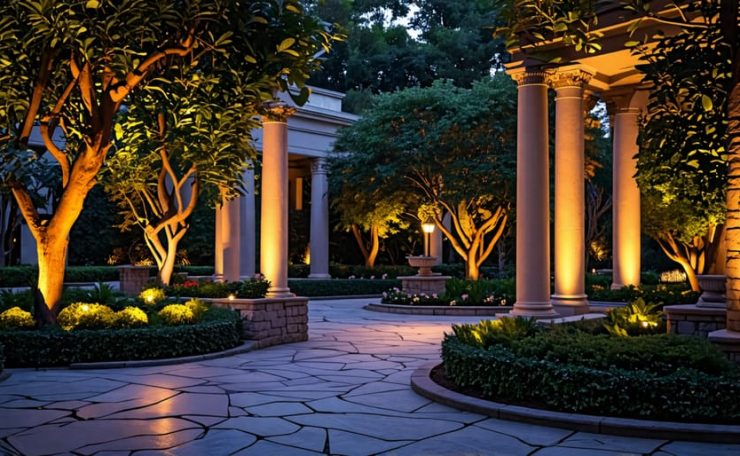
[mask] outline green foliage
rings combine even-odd
[[[457,305],[513,305],[515,298],[515,285],[514,281],[510,279],[488,280],[481,279],[476,281],[452,278],[445,283],[445,298],[449,301],[454,300]]]
[[[0,344],[10,347],[6,351],[6,364],[12,367],[41,367],[67,365],[71,363],[155,359],[194,355],[220,351],[237,346],[240,342],[240,331],[241,323],[234,312],[220,313],[221,319],[188,325],[178,326],[153,326],[141,328],[100,330],[82,330],[69,332],[58,330],[30,331],[0,331]]]
[[[620,302],[631,302],[638,299],[642,299],[647,302],[658,303],[662,306],[676,304],[687,304],[696,303],[700,293],[692,291],[686,284],[674,284],[642,285],[639,287],[629,286],[616,290],[612,290],[607,286],[593,284],[587,291],[590,300],[597,301]]]
[[[641,298],[627,304],[626,306],[613,309],[608,312],[606,321],[604,326],[610,334],[622,337],[650,334],[658,334],[665,331],[662,318],[663,313],[660,309],[660,303],[647,303]]]
[[[439,296],[436,294],[428,295],[424,293],[420,295],[412,294],[412,296],[396,287],[383,292],[381,302],[385,304],[415,305],[422,306],[444,306],[449,305],[449,300]]]
[[[58,323],[64,330],[101,329],[111,328],[115,324],[116,316],[113,310],[109,307],[104,305],[91,303],[77,302],[66,307],[58,314]]]
[[[456,337],[447,335],[442,345],[442,354],[446,375],[459,386],[478,388],[485,396],[501,401],[522,402],[560,411],[622,417],[660,419],[674,421],[736,423],[740,417],[740,403],[726,399],[740,394],[740,375],[736,368],[718,365],[721,355],[704,341],[676,338],[669,336],[647,336],[627,339],[610,337],[611,342],[604,342],[606,336],[577,336],[558,343],[561,347],[554,352],[570,362],[555,361],[544,358],[554,351],[547,341],[539,342],[538,336],[521,340],[521,344],[532,345],[532,356],[527,356],[504,344],[499,344],[483,349],[464,343]],[[645,364],[635,365],[635,369],[618,367],[618,363],[632,363],[632,355],[638,355]],[[705,361],[712,363],[723,373],[713,374],[702,371],[706,366]],[[675,360],[684,365],[689,358],[697,362],[690,367],[668,368]],[[592,349],[592,344],[606,344],[608,358]],[[651,371],[651,362],[662,359],[662,366],[657,361],[652,367],[664,368],[666,372],[662,375]],[[675,350],[671,348],[675,342],[686,345]],[[634,346],[624,349],[623,344],[634,340]],[[667,339],[656,342],[648,340],[655,337]],[[672,359],[661,358],[668,353]]]
[[[35,322],[31,313],[16,306],[17,307],[12,307],[0,313],[0,330],[19,329],[26,329],[35,327]]]
[[[128,306],[123,309],[115,313],[114,321],[115,327],[122,328],[133,328],[147,326],[149,322],[147,314],[140,308],[132,306]]]
[[[318,15],[329,21],[338,23],[347,35],[346,41],[335,45],[332,53],[325,62],[322,69],[310,78],[313,84],[347,93],[345,109],[358,113],[372,104],[370,100],[372,93],[389,92],[413,86],[428,86],[438,79],[453,80],[459,87],[470,87],[474,82],[491,74],[491,69],[499,65],[502,52],[501,42],[492,38],[490,28],[495,22],[496,10],[492,1],[464,0],[438,0],[434,1],[392,0],[350,2],[342,0],[315,0],[310,2]],[[388,21],[388,13],[394,19],[409,18],[409,25]]]
[[[87,301],[111,306],[115,304],[119,297],[123,297],[123,294],[117,291],[111,286],[106,283],[98,282],[93,289],[87,291]]]
[[[501,318],[494,320],[483,320],[476,324],[470,324],[452,325],[452,329],[455,336],[463,343],[468,345],[485,349],[498,344],[509,344],[514,340],[531,337],[542,331],[542,327],[538,325],[535,319],[529,319],[521,317],[513,318]]]
[[[152,287],[143,289],[138,296],[139,300],[148,306],[155,306],[166,299],[166,294],[164,289],[157,287]]]
[[[166,289],[167,295],[180,297],[207,298],[226,298],[232,295],[237,298],[253,299],[260,298],[264,298],[271,283],[263,279],[251,279],[238,282],[214,282],[210,280],[197,281],[193,280],[187,280],[183,282],[174,284]]]
[[[360,279],[343,279],[315,280],[289,280],[288,285],[292,292],[299,296],[313,297],[332,296],[373,295],[379,295],[389,288],[396,286],[400,286],[400,281],[387,279],[364,280]]]
[[[209,306],[201,300],[197,299],[192,299],[188,301],[183,305],[189,308],[193,315],[194,321],[201,321],[206,312],[209,310]]]
[[[191,324],[195,322],[196,318],[193,309],[190,305],[176,304],[171,304],[166,306],[157,313],[160,320],[164,325],[173,326]]]

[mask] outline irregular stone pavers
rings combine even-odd
[[[555,456],[652,454],[664,456],[693,455],[740,455],[740,446],[630,438],[584,433],[499,420],[446,407],[416,395],[409,387],[411,372],[420,365],[439,358],[439,341],[451,322],[475,322],[477,317],[436,317],[374,313],[361,309],[366,300],[311,302],[309,342],[275,347],[225,358],[169,366],[80,371],[64,370],[17,370],[0,387],[0,453],[33,455],[56,454],[135,455],[156,454],[189,455],[303,455],[330,454],[353,455],[522,455]]]

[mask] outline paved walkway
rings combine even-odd
[[[452,321],[474,321],[474,318],[445,318],[381,314],[360,310],[364,301],[317,301],[311,303],[311,339],[305,343],[275,347],[228,358],[174,366],[81,371],[53,370],[38,372],[18,369],[0,388],[0,451],[9,454],[71,454],[124,455],[130,454],[217,455],[237,454],[263,456],[325,454],[360,455],[378,454],[399,455],[600,455],[611,456],[633,454],[719,456],[740,455],[740,446],[722,445],[629,438],[582,433],[497,420],[449,408],[426,400],[411,391],[408,382],[413,368],[439,357],[439,340]]]

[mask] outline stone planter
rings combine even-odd
[[[123,293],[129,296],[137,296],[149,280],[149,267],[143,266],[124,265],[118,268],[119,273],[120,289]]]
[[[697,275],[697,279],[702,290],[702,293],[699,298],[696,305],[699,307],[719,308],[726,309],[726,304],[725,288],[726,286],[726,275]]]
[[[307,311],[308,297],[287,297],[285,298],[238,299],[209,299],[215,306],[237,310],[240,314],[244,330],[244,337],[249,340],[255,340],[257,348],[274,345],[298,342],[308,340],[308,318]]]

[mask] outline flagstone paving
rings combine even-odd
[[[435,317],[374,313],[361,309],[367,300],[311,301],[309,342],[275,347],[221,359],[170,366],[76,371],[59,369],[42,371],[16,370],[0,387],[0,452],[13,455],[79,454],[84,455],[297,455],[535,455],[539,456],[620,455],[740,455],[740,445],[729,445],[641,439],[584,433],[493,419],[440,405],[415,394],[409,387],[410,375],[417,366],[439,358],[439,341],[452,322],[476,322],[476,317]]]

